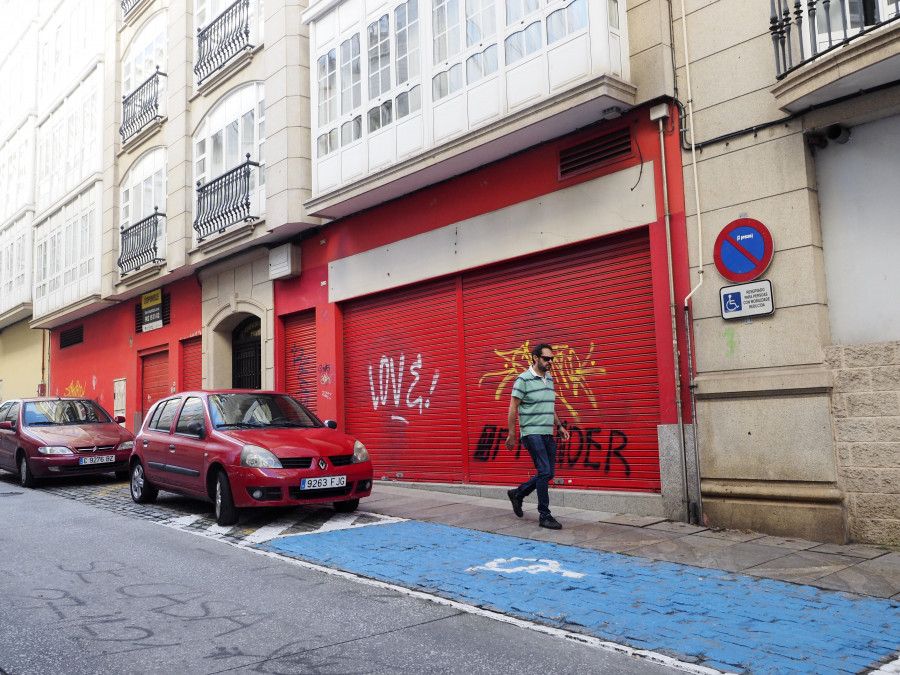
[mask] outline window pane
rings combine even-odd
[[[566,9],[561,9],[550,14],[547,18],[547,43],[551,44],[566,36]]]
[[[238,120],[233,120],[226,128],[226,139],[225,143],[226,153],[226,165],[228,169],[238,166],[241,162],[240,156],[239,131]]]
[[[244,114],[241,119],[241,154],[240,161],[244,161],[249,153],[252,159],[254,145],[254,129],[255,125],[254,116],[254,111],[252,110]]]
[[[328,154],[328,138],[326,134],[318,136],[317,143],[317,156],[322,157]]]
[[[220,175],[223,171],[224,163],[224,133],[220,130],[215,133],[212,137],[212,152],[211,167],[213,175],[216,176]]]
[[[398,120],[408,115],[409,113],[409,96],[407,92],[404,92],[399,95],[396,100],[397,110],[397,116]]]
[[[528,26],[524,31],[525,37],[525,53],[530,54],[540,49],[542,45],[540,22],[535,22]]]
[[[608,0],[608,19],[610,27],[615,28],[619,28],[619,15],[618,0]]]
[[[586,27],[587,25],[587,7],[586,0],[575,0],[566,9],[569,28],[569,33],[573,33]]]
[[[410,111],[415,112],[421,109],[421,91],[420,86],[415,86],[409,91],[410,97]]]
[[[485,75],[493,73],[498,70],[498,48],[496,44],[487,48],[484,53],[484,61],[483,70]]]
[[[368,111],[367,118],[368,116],[368,132],[372,132],[377,131],[380,127],[380,111],[378,107],[375,107]]]
[[[523,37],[521,32],[510,35],[505,41],[505,60],[507,64],[513,63],[520,59],[524,56],[523,49]]]

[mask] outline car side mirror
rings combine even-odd
[[[329,428],[330,429],[337,429],[337,422],[333,420],[326,420],[324,423],[325,427]]]
[[[206,437],[205,429],[205,425],[199,421],[190,422],[187,426],[187,429],[189,433],[196,436],[202,440]]]
[[[8,421],[4,421],[0,422],[0,430],[8,430],[10,431],[14,429],[12,422]]]
[[[126,422],[126,418],[122,415],[118,415],[114,417],[114,421],[119,424],[122,424]]]

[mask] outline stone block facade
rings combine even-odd
[[[850,538],[854,541],[900,546],[900,342],[830,346],[826,350],[826,359],[834,374],[833,411],[840,484],[845,494]]]

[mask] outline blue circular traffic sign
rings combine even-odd
[[[714,260],[717,269],[722,276],[733,282],[746,282],[757,278],[766,270],[772,260],[774,249],[771,234],[764,224],[751,218],[740,218],[730,223],[719,233],[714,246]]]

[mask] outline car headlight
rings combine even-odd
[[[369,461],[369,454],[366,448],[361,442],[357,440],[354,444],[354,450],[352,462],[355,463],[359,463]]]
[[[75,454],[68,447],[62,446],[40,446],[37,448],[39,453],[46,455],[64,455]]]
[[[245,445],[242,450],[241,455],[241,466],[253,468],[282,468],[280,461],[273,453],[266,449],[259,446],[251,445]]]
[[[133,448],[133,441],[126,441],[124,442],[119,444],[118,449],[119,451],[130,450]]]

